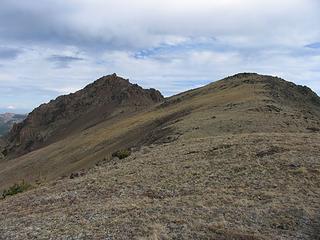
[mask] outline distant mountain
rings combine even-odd
[[[14,124],[17,123],[22,122],[26,117],[27,116],[22,114],[8,113],[3,113],[5,114],[0,114],[0,136],[2,136],[8,133]]]

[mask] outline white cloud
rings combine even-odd
[[[6,107],[8,108],[6,109],[12,110],[16,109],[16,107],[11,105],[10,105]]]

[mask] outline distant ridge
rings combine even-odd
[[[8,133],[13,125],[22,121],[26,118],[26,115],[22,114],[8,113],[3,113],[5,114],[0,114],[0,136],[2,136]]]

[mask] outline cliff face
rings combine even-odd
[[[20,155],[51,143],[73,133],[83,130],[104,120],[131,113],[146,108],[163,100],[163,97],[160,92],[154,89],[144,89],[114,74],[100,78],[80,91],[67,95],[58,97],[58,98],[40,106],[31,112],[23,122],[14,125],[7,137],[8,144],[7,149],[9,154]]]

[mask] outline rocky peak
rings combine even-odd
[[[136,84],[129,83],[129,80],[119,77],[115,74],[105,76],[88,85],[83,89],[71,94],[60,96],[46,104],[41,105],[32,111],[22,123],[15,124],[7,137],[9,144],[8,148],[9,152],[13,152],[21,154],[31,151],[45,145],[50,142],[58,140],[68,134],[82,130],[98,123],[105,119],[118,116],[120,114],[133,112],[153,105],[163,100],[162,94],[158,91],[154,89],[144,89]]]

